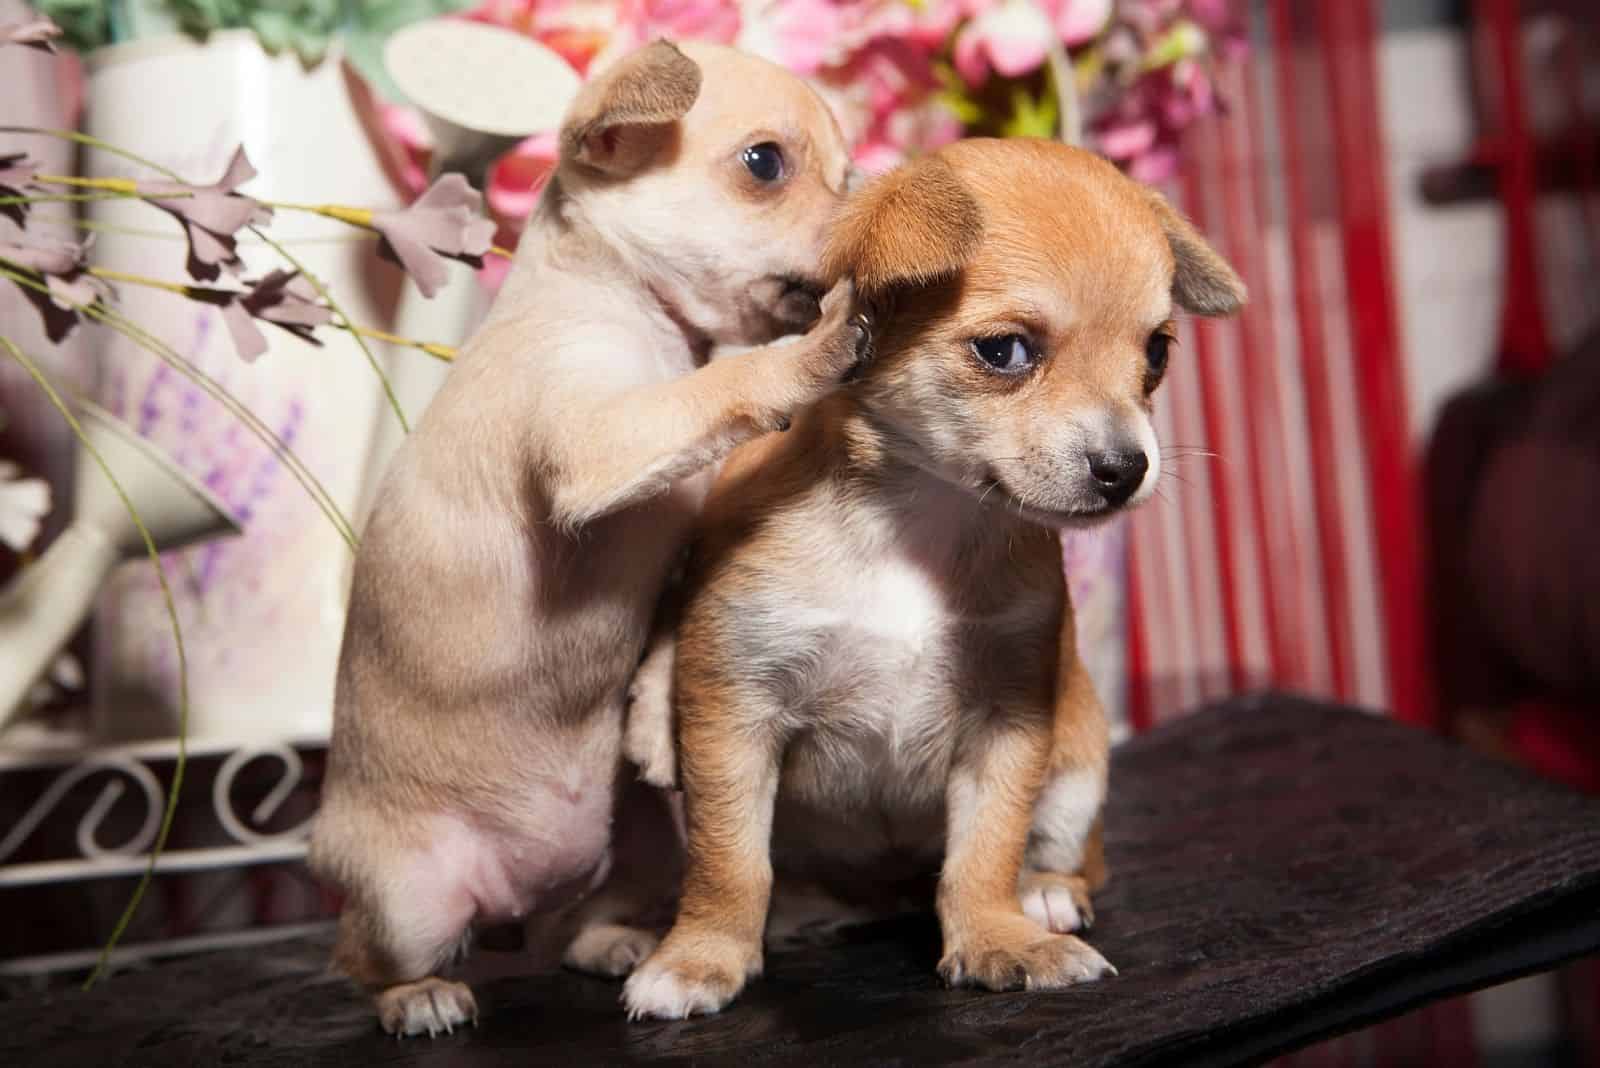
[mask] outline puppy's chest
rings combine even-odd
[[[1044,618],[1026,605],[980,615],[961,609],[970,599],[914,564],[892,559],[856,571],[837,581],[815,586],[794,604],[779,673],[782,704],[795,732],[784,770],[784,794],[835,805],[916,808],[938,803],[962,722],[985,713],[981,693],[990,681],[1006,688],[1023,665],[1005,665],[996,651],[1015,645],[1019,631],[1046,627]],[[997,666],[1005,678],[994,678]]]

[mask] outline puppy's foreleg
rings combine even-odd
[[[946,858],[939,884],[937,906],[945,943],[939,973],[950,985],[977,985],[993,990],[1054,988],[1097,978],[1112,969],[1094,949],[1072,935],[1053,933],[1024,916],[1017,892],[1033,811],[1051,756],[1051,721],[1044,709],[998,713],[960,744],[947,789],[948,831]]]
[[[728,728],[728,718],[697,702],[692,692],[680,695],[680,768],[688,826],[686,865],[677,921],[657,951],[630,977],[623,994],[629,1017],[681,1018],[722,1009],[762,967],[762,939],[773,882],[769,850],[782,747],[774,733]]]
[[[855,306],[851,287],[843,282],[827,299],[821,321],[799,341],[764,347],[739,356],[714,361],[688,375],[603,398],[590,410],[573,416],[574,435],[552,445],[545,462],[549,471],[551,520],[571,530],[665,491],[672,483],[715,462],[744,441],[785,426],[796,411],[828,394],[870,351],[870,322]]]
[[[1049,778],[1036,804],[1019,892],[1027,916],[1054,931],[1065,933],[1090,926],[1094,920],[1090,895],[1102,887],[1108,876],[1102,849],[1101,816],[1107,784],[1108,727],[1090,677],[1072,648],[1062,648],[1063,671],[1057,694]]]

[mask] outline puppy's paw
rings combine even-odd
[[[853,284],[847,279],[837,284],[824,300],[822,316],[795,351],[802,361],[805,377],[823,391],[858,377],[873,355],[873,320],[867,307],[856,299]]]
[[[941,978],[950,986],[978,986],[992,991],[1056,989],[1117,974],[1115,969],[1090,945],[1071,935],[1047,934],[1021,916],[994,917],[977,925],[947,950],[938,967]]]
[[[581,930],[564,953],[563,962],[566,966],[582,972],[609,978],[619,978],[629,974],[654,951],[660,940],[654,933],[642,929],[612,924],[594,924]]]
[[[1090,929],[1095,919],[1087,882],[1080,876],[1025,869],[1019,882],[1019,896],[1024,915],[1046,929],[1060,935]]]
[[[432,1037],[440,1033],[452,1034],[455,1027],[469,1022],[476,1026],[478,1015],[477,1003],[469,988],[461,983],[431,977],[415,982],[388,987],[374,997],[381,1025],[388,1034],[409,1036],[425,1033]]]
[[[705,935],[670,939],[629,977],[621,997],[629,1018],[684,1019],[695,1014],[712,1014],[721,1010],[738,994],[748,979],[760,973],[759,947],[753,955],[739,943],[722,935]]]

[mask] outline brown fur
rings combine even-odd
[[[824,265],[850,274],[879,311],[875,358],[860,382],[806,412],[789,435],[755,441],[730,456],[700,518],[674,650],[648,662],[673,664],[673,686],[645,678],[642,692],[671,694],[688,828],[685,880],[676,926],[624,989],[630,1014],[674,1017],[718,1010],[758,973],[774,880],[807,879],[853,891],[937,871],[936,905],[946,943],[938,971],[948,982],[997,989],[1061,987],[1115,970],[1071,932],[1091,917],[1089,895],[1106,881],[1099,812],[1108,764],[1108,728],[1077,649],[1055,527],[1096,522],[1134,498],[1096,489],[1090,456],[1109,448],[1155,448],[1147,414],[1155,385],[1144,353],[1151,334],[1169,329],[1174,302],[1194,310],[1235,306],[1244,297],[1231,273],[1163,203],[1094,156],[1050,142],[961,141],[866,188],[842,213]],[[976,340],[1025,335],[1041,356],[1023,372],[1003,373],[979,359]],[[670,730],[673,710],[639,702],[629,731]],[[659,739],[648,745],[656,781],[670,781]]]

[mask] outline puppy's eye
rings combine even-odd
[[[1008,374],[1018,374],[1028,370],[1038,361],[1039,355],[1028,338],[1018,334],[1009,334],[975,339],[971,343],[974,352],[980,360],[992,370]]]
[[[1146,353],[1149,374],[1158,379],[1164,374],[1169,358],[1169,351],[1173,340],[1171,335],[1162,330],[1158,330],[1151,335],[1147,342]]]
[[[773,142],[764,142],[745,148],[741,154],[741,159],[748,172],[759,181],[766,183],[775,182],[784,176],[784,160],[782,151],[779,145]]]

